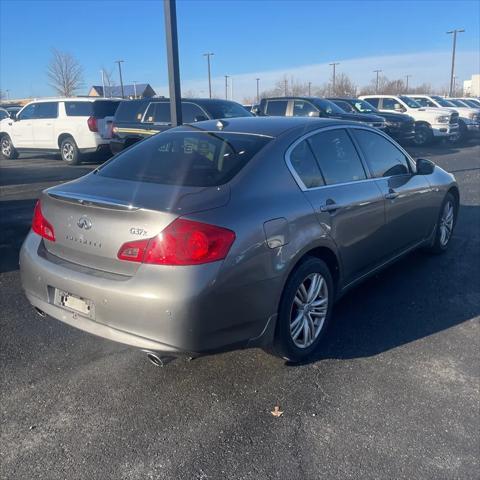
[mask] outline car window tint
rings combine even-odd
[[[192,131],[166,131],[141,142],[119,154],[99,169],[98,175],[112,178],[161,184],[204,187],[221,185],[229,181],[269,142],[270,138],[253,135],[226,133],[221,132],[217,133]]]
[[[271,101],[267,101],[266,112],[267,115],[274,116],[285,116],[288,103],[288,101],[286,100],[269,100]]]
[[[113,101],[107,100],[103,101],[99,100],[94,102],[93,103],[93,112],[95,117],[101,119],[99,118],[104,118],[108,116],[114,116],[117,109],[121,101]]]
[[[37,105],[35,111],[35,118],[40,119],[48,119],[57,118],[58,114],[58,102],[43,102],[38,104]]]
[[[88,117],[92,115],[92,102],[84,102],[66,101],[65,106],[66,116],[84,116]]]
[[[322,177],[320,170],[307,141],[302,141],[294,148],[290,154],[290,161],[291,165],[303,183],[308,188],[312,188],[322,186],[325,184]]]
[[[217,100],[215,101],[211,101],[203,107],[209,112],[211,118],[219,119],[224,118],[245,117],[249,117],[253,115],[246,110],[243,106],[233,101],[221,100]]]
[[[379,99],[377,98],[368,98],[364,100],[376,108],[378,108],[379,104]]]
[[[129,100],[121,101],[115,113],[115,122],[139,122],[141,121],[147,107],[150,103],[150,100]]]
[[[197,119],[207,120],[208,118],[202,109],[197,105],[193,103],[189,102],[184,102],[186,103],[182,103],[182,115],[184,123],[193,123],[200,120]]]
[[[392,98],[383,98],[382,107],[384,109],[391,110],[395,110],[395,105],[398,103],[397,100],[396,100]]]
[[[18,119],[21,120],[25,120],[34,118],[37,104],[30,104],[21,111],[18,115]]]
[[[337,129],[319,133],[308,138],[314,154],[317,159],[326,184],[328,185],[348,182],[361,180],[366,178],[366,176],[362,163],[352,142],[346,131],[342,129]]]
[[[352,105],[345,101],[341,101],[337,100],[332,102],[334,103],[343,110],[348,113],[356,113],[357,111]]]
[[[387,139],[380,135],[370,131],[358,129],[354,129],[353,131],[356,138],[374,176],[377,177],[385,177],[395,175],[401,175],[409,173],[408,161],[403,152]]]
[[[318,112],[318,109],[313,106],[310,102],[301,100],[296,100],[294,101],[293,110],[293,116],[308,116],[312,112]]]
[[[0,120],[2,120],[9,117],[8,112],[3,110],[0,110]]]

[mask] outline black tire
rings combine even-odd
[[[431,253],[436,254],[444,253],[448,248],[457,219],[458,211],[458,203],[456,197],[450,192],[446,194],[446,195],[442,203],[438,218],[433,242],[426,250]],[[448,210],[447,204],[452,205],[452,213],[453,215],[450,232],[445,243],[442,233],[442,225],[445,225],[443,221],[447,208]]]
[[[307,360],[315,351],[321,342],[329,325],[332,311],[335,292],[333,280],[329,269],[325,262],[315,257],[306,257],[295,269],[291,274],[285,286],[280,302],[276,327],[273,344],[267,351],[270,353],[292,362],[301,362]],[[315,339],[311,344],[301,348],[296,344],[291,330],[295,321],[292,322],[292,318],[300,318],[301,312],[310,312],[311,305],[301,309],[294,300],[302,283],[308,286],[309,276],[319,274],[324,281],[322,289],[326,288],[327,296],[326,312],[323,322],[318,317],[314,317],[315,313],[307,315],[311,318],[316,318],[320,325],[315,327],[319,329]],[[305,338],[305,330],[300,327],[301,335],[295,340],[299,342],[301,337]],[[307,322],[307,316],[302,316],[301,324]],[[321,295],[315,298],[320,301],[326,297]],[[326,307],[315,307],[319,309]]]
[[[0,139],[0,152],[3,158],[8,159],[15,159],[19,156],[18,152],[14,147],[12,142],[10,138],[7,134],[4,134]]]
[[[60,146],[60,151],[61,157],[63,161],[70,165],[78,165],[81,161],[81,155],[79,150],[73,138],[69,136],[62,139]]]
[[[431,128],[428,125],[422,124],[415,127],[415,133],[413,141],[413,144],[417,146],[424,146],[430,144],[433,140],[433,133]]]

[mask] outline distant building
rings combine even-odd
[[[124,97],[129,99],[138,98],[152,97],[156,95],[156,94],[152,87],[148,84],[140,84],[132,85],[123,85]],[[104,94],[102,86],[92,86],[89,91],[88,96],[99,97],[122,97],[122,91],[121,86],[105,86],[105,96]]]
[[[470,80],[465,80],[463,83],[463,88],[465,97],[466,96],[479,97],[480,95],[480,74],[476,74],[472,76]]]

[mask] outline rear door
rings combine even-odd
[[[37,104],[37,106],[34,119],[32,119],[33,135],[36,147],[43,149],[58,148],[55,136],[55,124],[57,121],[58,116],[59,102],[42,102]]]
[[[290,166],[301,183],[307,197],[317,213],[319,222],[326,225],[339,250],[346,283],[354,280],[381,262],[382,230],[384,226],[384,200],[380,190],[374,180],[369,178],[365,167],[347,131],[342,128],[334,128],[310,135],[291,148],[289,155]]]
[[[286,98],[285,100],[281,99],[274,99],[272,100],[267,100],[266,103],[265,110],[264,114],[268,116],[292,116],[288,113],[288,106],[289,102]]]
[[[385,253],[389,256],[393,255],[411,247],[425,239],[432,230],[435,219],[435,201],[433,197],[432,190],[426,176],[415,174],[414,167],[405,152],[386,137],[370,130],[355,128],[352,132],[367,163],[370,171],[382,193],[386,201],[385,206],[386,219],[385,232]]]

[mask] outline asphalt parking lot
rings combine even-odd
[[[325,347],[316,361],[300,366],[289,365],[258,350],[246,350],[192,360],[180,359],[160,369],[151,365],[140,351],[89,335],[54,320],[37,317],[21,291],[18,267],[18,250],[28,230],[35,198],[43,188],[80,176],[96,165],[69,167],[56,158],[25,157],[14,161],[0,160],[0,366],[2,383],[0,393],[0,478],[5,479],[279,479],[292,480],[329,479],[479,479],[480,433],[480,145],[473,143],[461,148],[438,145],[410,151],[416,157],[429,158],[457,176],[461,194],[461,211],[449,252],[439,257],[416,252],[351,292],[336,307],[336,318]],[[277,403],[284,414],[277,419],[269,413]]]

